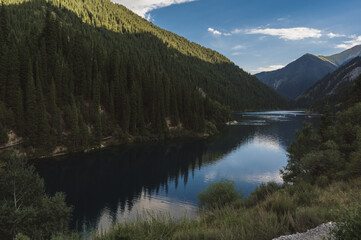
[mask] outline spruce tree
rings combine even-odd
[[[26,127],[25,125],[26,133],[25,131],[28,141],[28,143],[33,144],[37,143],[37,136],[38,130],[37,121],[37,117],[36,113],[37,109],[37,105],[35,87],[32,71],[32,67],[30,61],[28,64],[28,72],[26,77],[26,81],[27,83],[25,95],[26,99],[25,100],[25,115]]]
[[[8,18],[8,14],[6,8],[7,7],[2,4],[0,6],[0,48],[8,43],[8,37],[10,30],[9,32]]]
[[[54,145],[56,144],[57,137],[60,136],[62,130],[61,123],[61,114],[60,110],[57,105],[56,87],[53,79],[51,83],[50,94],[48,104],[48,111],[50,115],[50,120],[51,124],[50,124],[52,136],[50,136]]]
[[[93,144],[97,146],[100,146],[102,138],[102,130],[101,117],[99,111],[96,114],[95,112],[94,128],[93,139]]]
[[[74,97],[72,95],[71,98],[71,105],[66,107],[66,113],[67,111],[66,118],[67,124],[70,131],[69,144],[69,148],[71,151],[75,151],[78,147],[79,143],[79,127],[78,122],[79,124],[78,116],[78,112]]]
[[[23,112],[22,101],[22,92],[20,84],[19,73],[19,62],[17,49],[14,47],[9,49],[5,58],[7,59],[7,71],[6,77],[7,79],[6,98],[8,105],[9,108],[14,112],[16,119],[21,119],[23,118],[22,114]]]
[[[0,123],[0,145],[6,144],[8,141],[8,136],[6,130],[1,122]]]
[[[38,77],[37,79],[36,90],[36,96],[37,106],[36,110],[37,128],[37,142],[40,146],[45,147],[48,143],[50,139],[49,136],[50,132],[49,131],[50,129],[49,124],[47,118],[46,108],[42,90],[42,86],[40,81]]]

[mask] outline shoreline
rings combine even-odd
[[[217,135],[219,132],[218,128],[216,133],[197,133],[182,129],[170,129],[169,133],[166,137],[138,136],[127,136],[127,140],[125,141],[114,140],[114,136],[110,136],[103,138],[100,146],[94,146],[86,148],[81,148],[74,151],[68,151],[67,146],[60,145],[53,147],[53,152],[49,154],[43,154],[37,155],[33,153],[26,152],[24,149],[21,149],[21,145],[23,142],[10,145],[12,146],[4,146],[4,148],[0,148],[0,157],[8,151],[16,151],[20,153],[25,155],[27,160],[33,162],[40,161],[44,159],[48,159],[65,156],[73,154],[88,153],[105,150],[114,147],[130,145],[141,143],[153,143],[170,140],[180,139],[184,138],[199,139],[205,139]],[[62,150],[59,152],[54,151],[58,148]]]

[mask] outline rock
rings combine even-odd
[[[275,238],[272,240],[320,240],[327,239],[331,238],[331,230],[335,228],[336,224],[337,223],[331,222],[327,223],[325,223],[315,228],[311,229],[306,232],[302,233],[297,233],[292,235],[277,237],[279,238]]]

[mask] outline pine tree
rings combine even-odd
[[[0,145],[6,144],[8,141],[8,136],[6,131],[2,123],[0,121]]]
[[[2,47],[4,48],[0,49],[0,101],[5,101],[6,97],[7,73],[7,62],[8,60],[6,58],[8,49],[6,47]]]
[[[68,127],[70,131],[69,143],[69,147],[70,151],[74,151],[78,148],[79,142],[79,124],[78,126],[79,121],[78,116],[78,112],[74,97],[72,95],[71,98],[71,105],[66,107],[66,119]]]
[[[45,147],[48,143],[50,138],[49,137],[50,131],[49,123],[48,123],[45,103],[42,90],[42,86],[40,81],[38,77],[36,87],[37,108],[36,109],[37,129],[37,142],[40,146]]]
[[[98,112],[95,115],[94,127],[93,140],[94,138],[93,144],[97,146],[100,146],[102,138],[102,130],[101,117],[98,110]]]
[[[83,147],[88,147],[89,143],[89,134],[88,127],[84,121],[82,114],[79,114],[79,123],[78,121],[79,129],[79,135],[80,145]]]
[[[60,110],[57,105],[57,102],[56,87],[53,79],[51,83],[51,84],[49,100],[48,105],[48,111],[50,115],[52,133],[55,135],[52,137],[51,137],[54,144],[56,142],[56,138],[61,132],[61,116]]]
[[[7,7],[2,4],[1,3],[0,10],[0,50],[2,50],[2,46],[6,45],[8,42],[8,37],[10,30],[9,32],[8,18],[8,14],[6,8]]]
[[[122,118],[121,116],[121,125],[123,132],[127,133],[129,129],[130,113],[130,104],[128,95],[125,94],[125,92],[124,88],[122,88],[121,97],[122,101],[121,99]]]
[[[8,105],[9,108],[14,112],[16,119],[21,119],[23,118],[22,114],[23,112],[22,101],[22,92],[20,84],[19,75],[19,62],[17,50],[14,46],[14,48],[9,49],[5,58],[7,59],[7,73],[6,75],[7,79],[6,98]],[[22,128],[18,126],[18,131]]]
[[[28,64],[28,72],[26,77],[27,87],[26,85],[25,100],[25,113],[26,127],[25,125],[26,131],[26,135],[30,144],[35,144],[37,141],[37,128],[38,130],[37,121],[38,120],[36,115],[37,107],[35,87],[32,71],[32,67],[30,61]]]

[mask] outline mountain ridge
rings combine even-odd
[[[352,85],[355,80],[360,76],[361,72],[361,57],[356,57],[347,63],[343,65],[334,72],[327,75],[316,83],[296,99],[298,105],[303,107],[320,108],[321,105],[325,105],[327,103],[334,106],[340,104],[342,101],[343,95]]]
[[[325,58],[334,64],[338,67],[339,67],[345,64],[349,61],[356,57],[361,56],[361,45],[357,45],[349,49],[345,50],[340,53],[339,53],[324,57]],[[320,57],[322,57],[321,55]]]
[[[255,76],[267,85],[274,89],[283,96],[290,99],[295,99],[319,80],[328,74],[334,71],[354,58],[361,55],[361,45],[357,45],[340,53],[328,56],[318,56],[308,53],[305,54],[299,58],[285,66],[285,67],[274,71],[257,73]]]
[[[308,89],[309,86],[311,86],[318,80],[328,73],[336,69],[334,65],[327,61],[325,61],[314,55],[307,53],[302,56],[281,69],[269,72],[265,72],[259,73],[255,75],[258,79],[270,87],[274,89],[283,96],[290,99],[294,99],[304,91]]]

